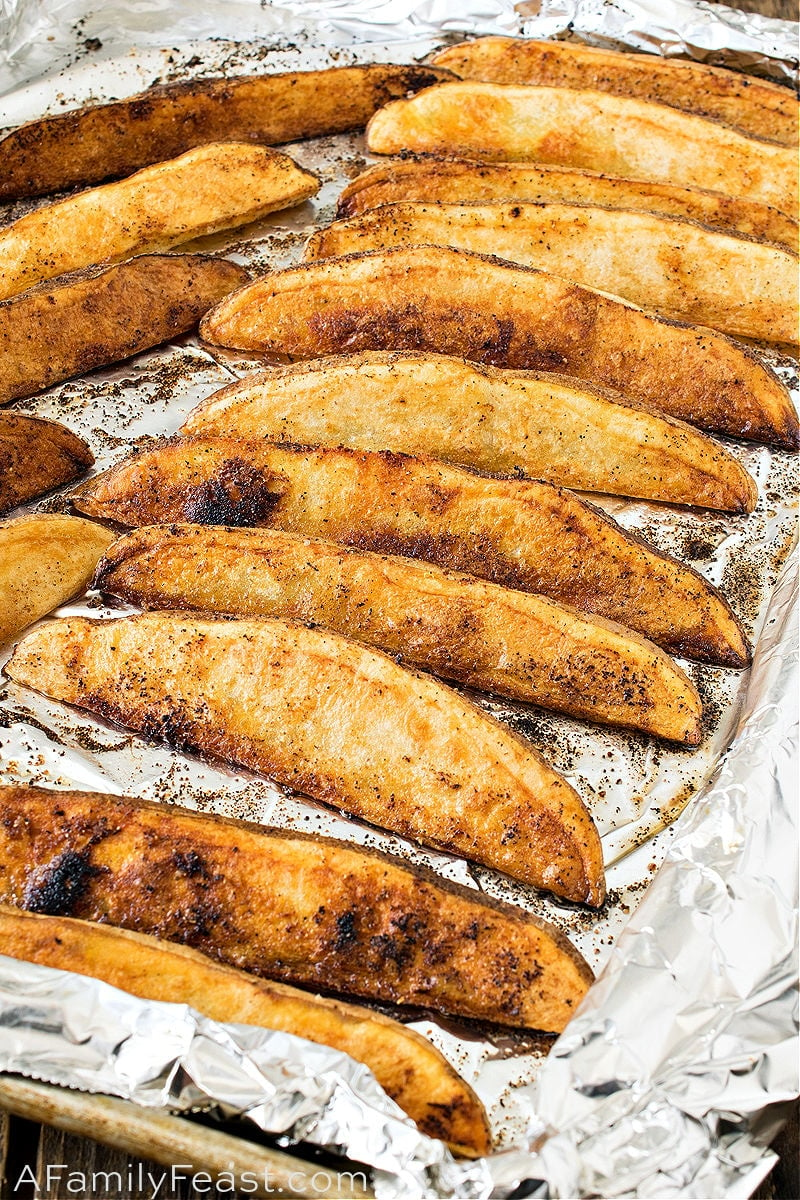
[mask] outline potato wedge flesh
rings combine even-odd
[[[751,136],[775,140],[792,147],[798,143],[798,103],[791,89],[731,70],[649,54],[633,54],[572,43],[489,36],[447,48],[436,55],[432,61],[462,77],[504,84],[544,85],[596,90],[658,102],[731,125]]]
[[[729,333],[769,342],[796,343],[800,337],[798,304],[799,264],[797,255],[776,246],[712,231],[694,222],[640,212],[555,203],[536,204],[514,203],[487,205],[396,203],[335,224],[314,233],[305,247],[306,260],[419,244],[447,245],[539,268],[581,285],[618,296],[646,309]]]
[[[796,450],[800,441],[797,415],[785,386],[749,350],[708,329],[676,324],[546,273],[448,247],[422,246],[347,256],[275,272],[239,290],[216,307],[201,323],[201,335],[211,343],[268,354],[305,358],[375,349],[436,351],[500,367],[554,371],[610,387],[632,401],[711,430]]]
[[[135,255],[164,251],[196,237],[245,224],[275,210],[291,207],[313,195],[320,185],[316,177],[296,165],[288,156],[262,147],[231,143],[202,146],[176,159],[151,166],[122,181],[86,191],[33,211],[0,231],[0,299],[6,299],[42,281],[100,262],[117,262]]]
[[[271,619],[228,622],[159,612],[110,622],[73,618],[36,629],[22,642],[5,670],[17,681],[185,750],[199,751],[264,774],[378,826],[477,861],[574,900],[600,904],[604,895],[602,856],[596,828],[576,792],[518,737],[438,681],[402,668],[389,657],[333,634]]]
[[[278,1030],[338,1049],[370,1067],[383,1088],[427,1135],[444,1139],[456,1153],[472,1156],[489,1152],[491,1143],[485,1113],[473,1091],[430,1043],[417,1033],[384,1016],[356,1006],[308,994],[290,986],[265,981],[223,965],[187,947],[130,931],[67,917],[42,915],[0,905],[0,941],[5,955],[95,978],[141,998],[187,1005],[219,1022],[248,1024]],[[58,793],[47,793],[57,803]]]
[[[750,138],[718,123],[655,103],[588,90],[545,87],[524,87],[468,81],[438,84],[407,100],[393,101],[374,115],[367,129],[368,148],[374,153],[445,153],[507,161],[534,161],[715,190],[726,194],[763,201],[797,220],[798,190],[795,148]]]
[[[390,1003],[414,1005],[508,1025],[557,1032],[564,1028],[593,979],[590,969],[565,936],[544,921],[449,882],[402,860],[330,839],[183,811],[176,807],[95,794],[59,791],[57,810],[51,792],[31,787],[11,787],[0,790],[0,900],[33,910],[105,922],[186,944],[218,960],[261,976]],[[64,854],[87,880],[84,891],[66,887]]]

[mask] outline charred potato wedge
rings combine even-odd
[[[0,417],[0,514],[59,486],[74,481],[94,464],[94,457],[87,443],[63,425],[52,421],[15,413],[1,412]]]
[[[306,358],[376,349],[437,351],[499,367],[555,371],[614,389],[629,400],[710,430],[796,450],[800,439],[797,416],[786,388],[752,351],[707,328],[692,327],[647,314],[626,303],[537,270],[447,247],[423,246],[346,256],[277,271],[232,294],[201,322],[201,335],[211,343],[283,357]]]
[[[184,433],[240,437],[421,454],[493,474],[541,479],[572,488],[741,512],[752,510],[758,500],[756,484],[735,458],[716,443],[684,424],[626,404],[619,396],[559,375],[497,369],[433,354],[369,351],[277,367],[246,376],[213,394],[188,416]]]
[[[378,826],[481,863],[572,900],[598,905],[605,895],[599,834],[576,792],[519,737],[441,683],[400,666],[392,658],[330,632],[270,619],[230,621],[156,612],[110,621],[71,618],[41,626],[23,639],[5,670],[14,680],[183,750],[200,752],[261,773]]]
[[[439,84],[410,98],[391,102],[372,117],[367,130],[368,149],[375,154],[441,153],[506,161],[533,161],[600,171],[604,173],[708,189],[769,204],[797,220],[798,187],[795,148],[752,138],[724,125],[659,104],[595,91],[556,87],[529,87],[465,81]]]
[[[205,312],[248,278],[247,271],[231,262],[199,255],[143,256],[115,266],[87,269],[38,286],[0,304],[0,403],[31,396],[57,383],[96,368],[115,363],[141,351],[160,344],[191,329]]]
[[[623,178],[575,168],[426,156],[380,163],[366,170],[343,189],[338,201],[337,216],[345,219],[392,202],[437,202],[453,204],[510,202],[543,203],[579,203],[658,214],[694,221],[722,232],[745,235],[798,251],[798,223],[769,205],[698,188],[681,187],[667,183]]]
[[[249,618],[265,616],[294,619],[333,630],[459,682],[601,723],[624,726],[688,744],[700,742],[702,706],[694,685],[663,651],[628,630],[536,596],[439,569],[424,562],[345,548],[332,542],[268,530],[223,529],[196,525],[150,526],[124,536],[110,548],[98,567],[94,584],[104,592],[147,609],[189,609]]]
[[[319,188],[319,180],[284,154],[263,147],[232,143],[201,146],[174,160],[161,162],[121,181],[86,191],[37,209],[0,231],[0,301],[45,280],[101,262],[117,262],[135,255],[166,250],[197,237],[240,226],[276,210],[288,208],[312,196]]]
[[[545,41],[489,36],[450,47],[435,55],[431,61],[460,77],[496,83],[589,89],[656,102],[728,124],[751,136],[777,141],[789,147],[798,145],[798,103],[792,89],[726,69],[649,54],[634,54],[595,48],[572,42]]]
[[[0,139],[0,200],[45,193],[121,176],[211,142],[244,141],[272,145],[364,127],[372,114],[384,103],[452,76],[445,70],[424,66],[379,63],[331,69],[228,78],[205,78],[158,87],[130,98],[70,111],[25,124]]]
[[[253,1025],[278,1030],[335,1048],[367,1066],[390,1096],[427,1135],[446,1141],[457,1154],[473,1156],[489,1153],[491,1142],[486,1117],[479,1099],[441,1054],[418,1033],[383,1015],[352,1005],[305,993],[291,986],[268,982],[215,961],[183,945],[161,941],[147,935],[68,917],[36,914],[0,904],[0,944],[5,955],[94,978],[144,999],[187,1005],[218,1022]],[[56,804],[59,793],[47,793]]]
[[[216,525],[258,525],[335,541],[361,549],[422,559],[509,587],[544,595],[592,615],[619,622],[673,652],[731,666],[743,666],[749,657],[742,633],[723,597],[695,571],[656,551],[575,495],[542,482],[487,478],[424,458],[348,449],[316,448],[200,437],[179,439],[133,457],[81,487],[72,497],[76,507],[89,514],[128,525],[162,524],[177,521]]]
[[[422,244],[450,245],[544,270],[576,283],[618,296],[662,315],[701,324],[727,333],[770,342],[798,342],[798,255],[780,247],[713,231],[696,223],[644,213],[573,204],[525,204],[516,202],[504,204],[470,205],[402,203],[390,204],[315,232],[304,249],[306,261],[353,253]]]
[[[404,860],[336,840],[185,811],[174,806],[90,793],[54,791],[29,786],[0,788],[0,901],[36,912],[102,922],[188,945],[212,958],[260,976],[387,1003],[410,1005],[511,1026],[561,1032],[593,980],[589,967],[563,934],[542,920],[439,877]]]
[[[108,530],[88,520],[57,514],[36,514],[19,518],[0,525],[0,643],[7,642],[22,630],[85,589],[92,577],[99,560],[115,537]]]

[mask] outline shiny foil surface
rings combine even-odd
[[[104,790],[340,837],[423,862],[445,876],[545,917],[568,933],[600,978],[560,1040],[485,1030],[424,1014],[399,1014],[438,1046],[476,1090],[487,1108],[498,1152],[478,1164],[455,1163],[443,1146],[419,1135],[363,1068],[317,1046],[297,1103],[297,1077],[309,1067],[308,1042],[242,1027],[221,1027],[184,1009],[135,1000],[95,982],[17,963],[1,962],[0,1060],[7,1070],[156,1104],[246,1113],[286,1144],[308,1140],[373,1166],[382,1196],[747,1196],[769,1169],[779,1103],[796,1094],[796,707],[796,458],[742,443],[728,445],[759,482],[757,511],[744,517],[592,496],[592,502],[721,586],[757,649],[752,670],[743,673],[682,662],[703,694],[707,725],[699,749],[677,749],[636,734],[610,730],[475,692],[470,698],[523,734],[583,794],[602,835],[610,898],[598,913],[559,903],[491,871],[384,834],[256,777],[156,746],[4,680],[0,683],[0,780]],[[796,26],[689,1],[596,3],[412,2],[288,4],[109,1],[91,12],[86,0],[47,4],[0,0],[0,125],[10,125],[85,102],[132,94],[158,82],[205,74],[300,69],[351,62],[416,60],[465,34],[524,32],[694,57],[786,78],[796,66]],[[155,436],[174,432],[197,402],[260,363],[187,338],[15,404],[15,410],[61,420],[89,441],[100,471]],[[331,220],[340,188],[371,161],[360,134],[294,143],[287,151],[324,180],[315,200],[240,231],[193,243],[190,248],[222,253],[259,272],[297,261],[308,233]],[[118,1021],[128,1022],[140,1074],[127,1076],[108,1049],[120,1043]],[[75,1012],[90,1006],[94,1024],[85,1059],[75,1059]],[[91,596],[59,611],[102,618],[120,615]],[[768,358],[797,395],[797,364],[764,351]],[[4,224],[45,200],[0,207]],[[191,1058],[190,1085],[175,1068]],[[59,496],[32,507],[59,509]],[[49,1015],[44,1040],[41,1004]]]

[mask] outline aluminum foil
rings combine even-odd
[[[787,1045],[793,1033],[785,1005],[763,1019],[773,986],[788,995],[794,976],[785,958],[785,909],[776,925],[776,906],[787,894],[768,857],[794,845],[779,822],[792,795],[772,763],[771,720],[791,740],[792,711],[767,693],[793,650],[785,587],[769,601],[795,536],[796,460],[760,447],[731,446],[760,484],[760,507],[747,519],[602,498],[605,510],[722,586],[760,651],[750,675],[685,664],[705,696],[706,736],[699,750],[673,750],[644,737],[598,729],[525,706],[473,694],[473,699],[526,735],[587,799],[602,833],[610,899],[599,915],[557,903],[491,872],[379,833],[243,772],[235,772],[154,746],[9,683],[0,688],[0,777],[129,794],[347,838],[426,863],[442,874],[543,915],[564,929],[603,976],[548,1060],[552,1040],[488,1032],[427,1016],[414,1021],[479,1091],[501,1152],[459,1179],[458,1187],[505,1197],[525,1179],[525,1194],[576,1195],[745,1195],[771,1165],[761,1110],[792,1093],[791,1073],[774,1048],[774,1037]],[[0,73],[0,124],[10,124],[92,99],[131,94],[155,82],[208,73],[311,68],[333,62],[419,59],[442,42],[442,32],[514,32],[523,26],[508,4],[314,4],[293,2],[264,9],[245,0],[235,4],[133,3],[115,0],[90,13],[73,0],[47,5],[0,0],[0,40],[12,51]],[[186,339],[16,405],[16,409],[63,420],[91,443],[100,470],[152,435],[174,431],[197,402],[256,363]],[[207,239],[195,247],[223,252],[259,271],[296,261],[307,233],[330,220],[340,187],[369,161],[360,134],[300,143],[289,151],[324,179],[316,200],[232,236]],[[658,4],[658,16],[630,24],[631,45],[642,48],[633,26],[651,30],[649,48],[672,52],[685,5]],[[702,28],[728,46],[728,10],[696,5],[682,47],[690,54]],[[756,837],[751,812],[731,814],[721,831],[714,820],[729,802],[717,799],[720,787],[770,814]],[[605,6],[595,33],[619,41],[621,4]],[[410,1175],[388,1172],[380,1183],[387,1194],[414,1195]],[[729,882],[751,902],[721,915],[718,894]],[[104,617],[119,615],[90,597],[60,611]],[[776,43],[746,17],[766,59],[773,60]],[[751,745],[751,757],[723,758],[734,737]],[[447,1173],[426,1180],[431,1195],[455,1186]],[[797,395],[796,363],[773,360]],[[0,208],[0,223],[20,215],[38,201]],[[719,775],[721,761],[731,762],[735,789]],[[590,7],[578,5],[570,18],[577,29]],[[527,5],[525,32],[541,33]],[[431,1151],[413,1150],[409,1172]],[[664,856],[667,865],[637,906]],[[544,3],[540,19],[555,19],[556,9]],[[730,927],[755,932],[729,939]],[[750,878],[771,880],[760,892]]]

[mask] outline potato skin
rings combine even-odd
[[[94,457],[87,443],[62,424],[45,419],[3,411],[0,415],[0,514],[61,485],[73,481],[85,472],[94,462]]]
[[[795,148],[749,137],[727,126],[661,104],[589,90],[560,87],[532,87],[462,81],[429,87],[409,99],[393,101],[377,112],[367,127],[368,150],[376,154],[441,153],[503,161],[536,161],[708,189],[773,205],[791,218],[797,219],[798,191]]]
[[[800,445],[800,427],[787,389],[751,350],[714,331],[661,318],[539,270],[449,247],[418,246],[346,256],[277,271],[238,290],[210,312],[201,323],[201,335],[211,343],[283,357],[306,358],[376,349],[445,353],[498,367],[559,372],[613,389],[632,401],[706,429],[794,450]]]
[[[733,126],[751,136],[778,141],[787,146],[796,146],[798,133],[798,103],[792,89],[726,69],[649,54],[631,54],[574,43],[488,36],[453,46],[437,53],[431,61],[461,77],[489,82],[589,89],[661,103]]]
[[[248,278],[247,271],[232,262],[201,255],[142,256],[116,266],[91,268],[46,282],[0,304],[0,404],[36,394],[63,380],[124,359],[191,329],[208,309]]]
[[[416,1032],[387,1017],[364,1008],[310,994],[288,986],[265,981],[219,963],[187,947],[134,932],[67,917],[42,915],[0,904],[0,941],[4,955],[95,978],[142,998],[188,1005],[217,1021],[278,1029],[339,1050],[366,1064],[387,1092],[427,1135],[445,1140],[456,1153],[472,1156],[488,1153],[492,1146],[486,1116],[477,1096],[435,1048]],[[59,793],[48,794],[57,803]]]
[[[155,164],[123,180],[87,190],[40,207],[0,230],[0,299],[6,299],[48,279],[100,263],[108,264],[145,254],[164,251],[198,237],[241,226],[274,211],[289,208],[312,196],[319,189],[319,178],[298,166],[289,156],[264,147],[235,143],[200,146],[177,158]]]
[[[177,521],[210,525],[261,526],[333,540],[359,549],[422,559],[516,589],[542,594],[587,613],[618,621],[672,652],[731,666],[746,666],[749,653],[743,634],[722,595],[694,570],[658,552],[573,494],[538,481],[490,479],[422,457],[337,448],[311,448],[229,438],[181,438],[132,457],[79,488],[72,496],[75,507],[91,515],[129,525],[163,524]]]
[[[364,127],[370,117],[383,103],[452,76],[440,68],[412,65],[372,64],[323,70],[228,78],[206,78],[156,87],[131,98],[83,108],[27,123],[0,139],[0,200],[45,193],[125,175],[208,142],[238,140],[272,145]]]
[[[243,617],[276,616],[325,627],[391,653],[443,677],[603,723],[626,726],[693,745],[701,739],[701,702],[689,678],[657,647],[620,626],[585,616],[551,601],[439,569],[421,561],[347,549],[334,543],[279,532],[185,525],[147,527],[124,536],[110,548],[97,568],[94,582],[103,592],[150,609],[189,609]]]
[[[722,332],[775,343],[798,343],[798,274],[800,267],[797,254],[776,246],[710,230],[692,221],[583,204],[513,202],[498,204],[394,203],[317,231],[307,241],[304,258],[310,260],[393,247],[426,244],[449,245],[541,269],[578,284],[617,296],[665,316],[706,326]]]
[[[0,524],[0,644],[5,643],[22,630],[83,590],[91,579],[100,558],[115,536],[102,526],[80,518],[58,514],[32,514]]]
[[[184,811],[176,807],[105,795],[17,786],[0,788],[0,901],[37,912],[103,922],[188,945],[214,959],[264,977],[393,1004],[407,1004],[511,1026],[558,1032],[566,1025],[593,979],[590,968],[564,935],[545,922],[397,858],[330,839]]]
[[[713,229],[775,243],[795,252],[798,247],[798,222],[770,205],[699,188],[681,187],[668,183],[624,178],[582,169],[541,164],[492,162],[435,156],[381,162],[367,169],[344,188],[337,203],[337,217],[347,218],[393,202],[493,203],[503,201],[585,203],[690,219]]]
[[[6,669],[11,678],[182,750],[195,751],[253,770],[383,828],[483,864],[575,901],[599,905],[604,897],[602,854],[596,827],[577,793],[516,734],[443,684],[398,665],[392,658],[333,633],[273,619],[213,620],[189,614],[153,612],[109,622],[72,618],[37,628],[22,641]]]

